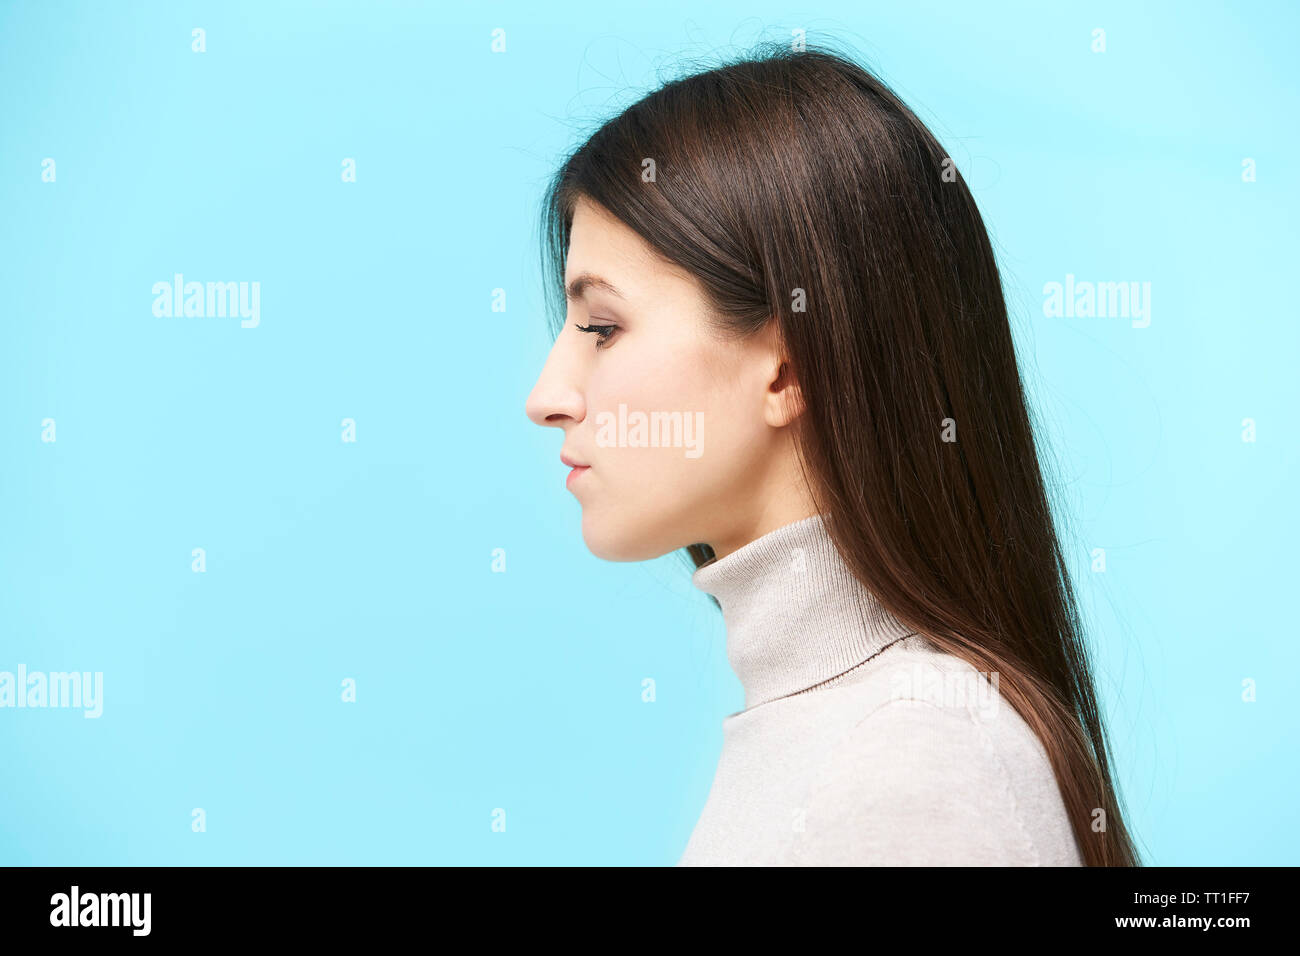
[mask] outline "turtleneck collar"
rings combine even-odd
[[[809,689],[840,676],[913,632],[892,616],[850,572],[831,539],[823,516],[814,515],[770,532],[731,553],[696,569],[692,584],[719,600],[726,626],[728,659],[744,690],[746,709]]]

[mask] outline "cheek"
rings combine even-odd
[[[695,351],[699,347],[690,339],[682,340],[665,337],[655,341],[635,340],[616,344],[597,359],[595,369],[588,383],[588,399],[602,410],[615,409],[620,402],[626,404],[630,410],[679,410],[692,403],[698,406],[711,390],[707,385],[709,380]]]
[[[617,362],[606,361],[588,383],[588,410],[592,427],[593,465],[603,465],[607,477],[628,491],[671,496],[666,506],[718,492],[751,465],[750,458],[757,450],[761,410],[748,407],[754,399],[740,382],[740,367],[734,356],[710,349],[710,343],[691,341],[664,348],[631,350]],[[614,359],[613,350],[601,359]],[[648,443],[658,436],[658,447]]]

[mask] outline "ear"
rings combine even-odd
[[[804,404],[800,387],[790,362],[783,357],[778,357],[769,383],[764,405],[765,422],[773,427],[786,427],[804,412]]]

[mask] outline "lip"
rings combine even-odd
[[[571,470],[566,478],[566,488],[572,488],[574,481],[583,474],[590,470],[590,466],[575,460],[562,451],[561,456],[561,460],[563,464],[570,466]]]

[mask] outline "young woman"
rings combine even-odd
[[[1108,749],[1074,597],[1043,481],[992,249],[975,202],[942,145],[883,83],[841,53],[777,49],[669,83],[604,124],[559,169],[544,205],[544,251],[563,325],[526,407],[533,422],[562,429],[569,488],[581,503],[583,537],[594,555],[635,562],[684,548],[695,564],[694,583],[717,600],[727,625],[727,655],[744,688],[746,707],[724,721],[724,746],[711,792],[681,864],[871,864],[1138,865],[1109,769]]]

